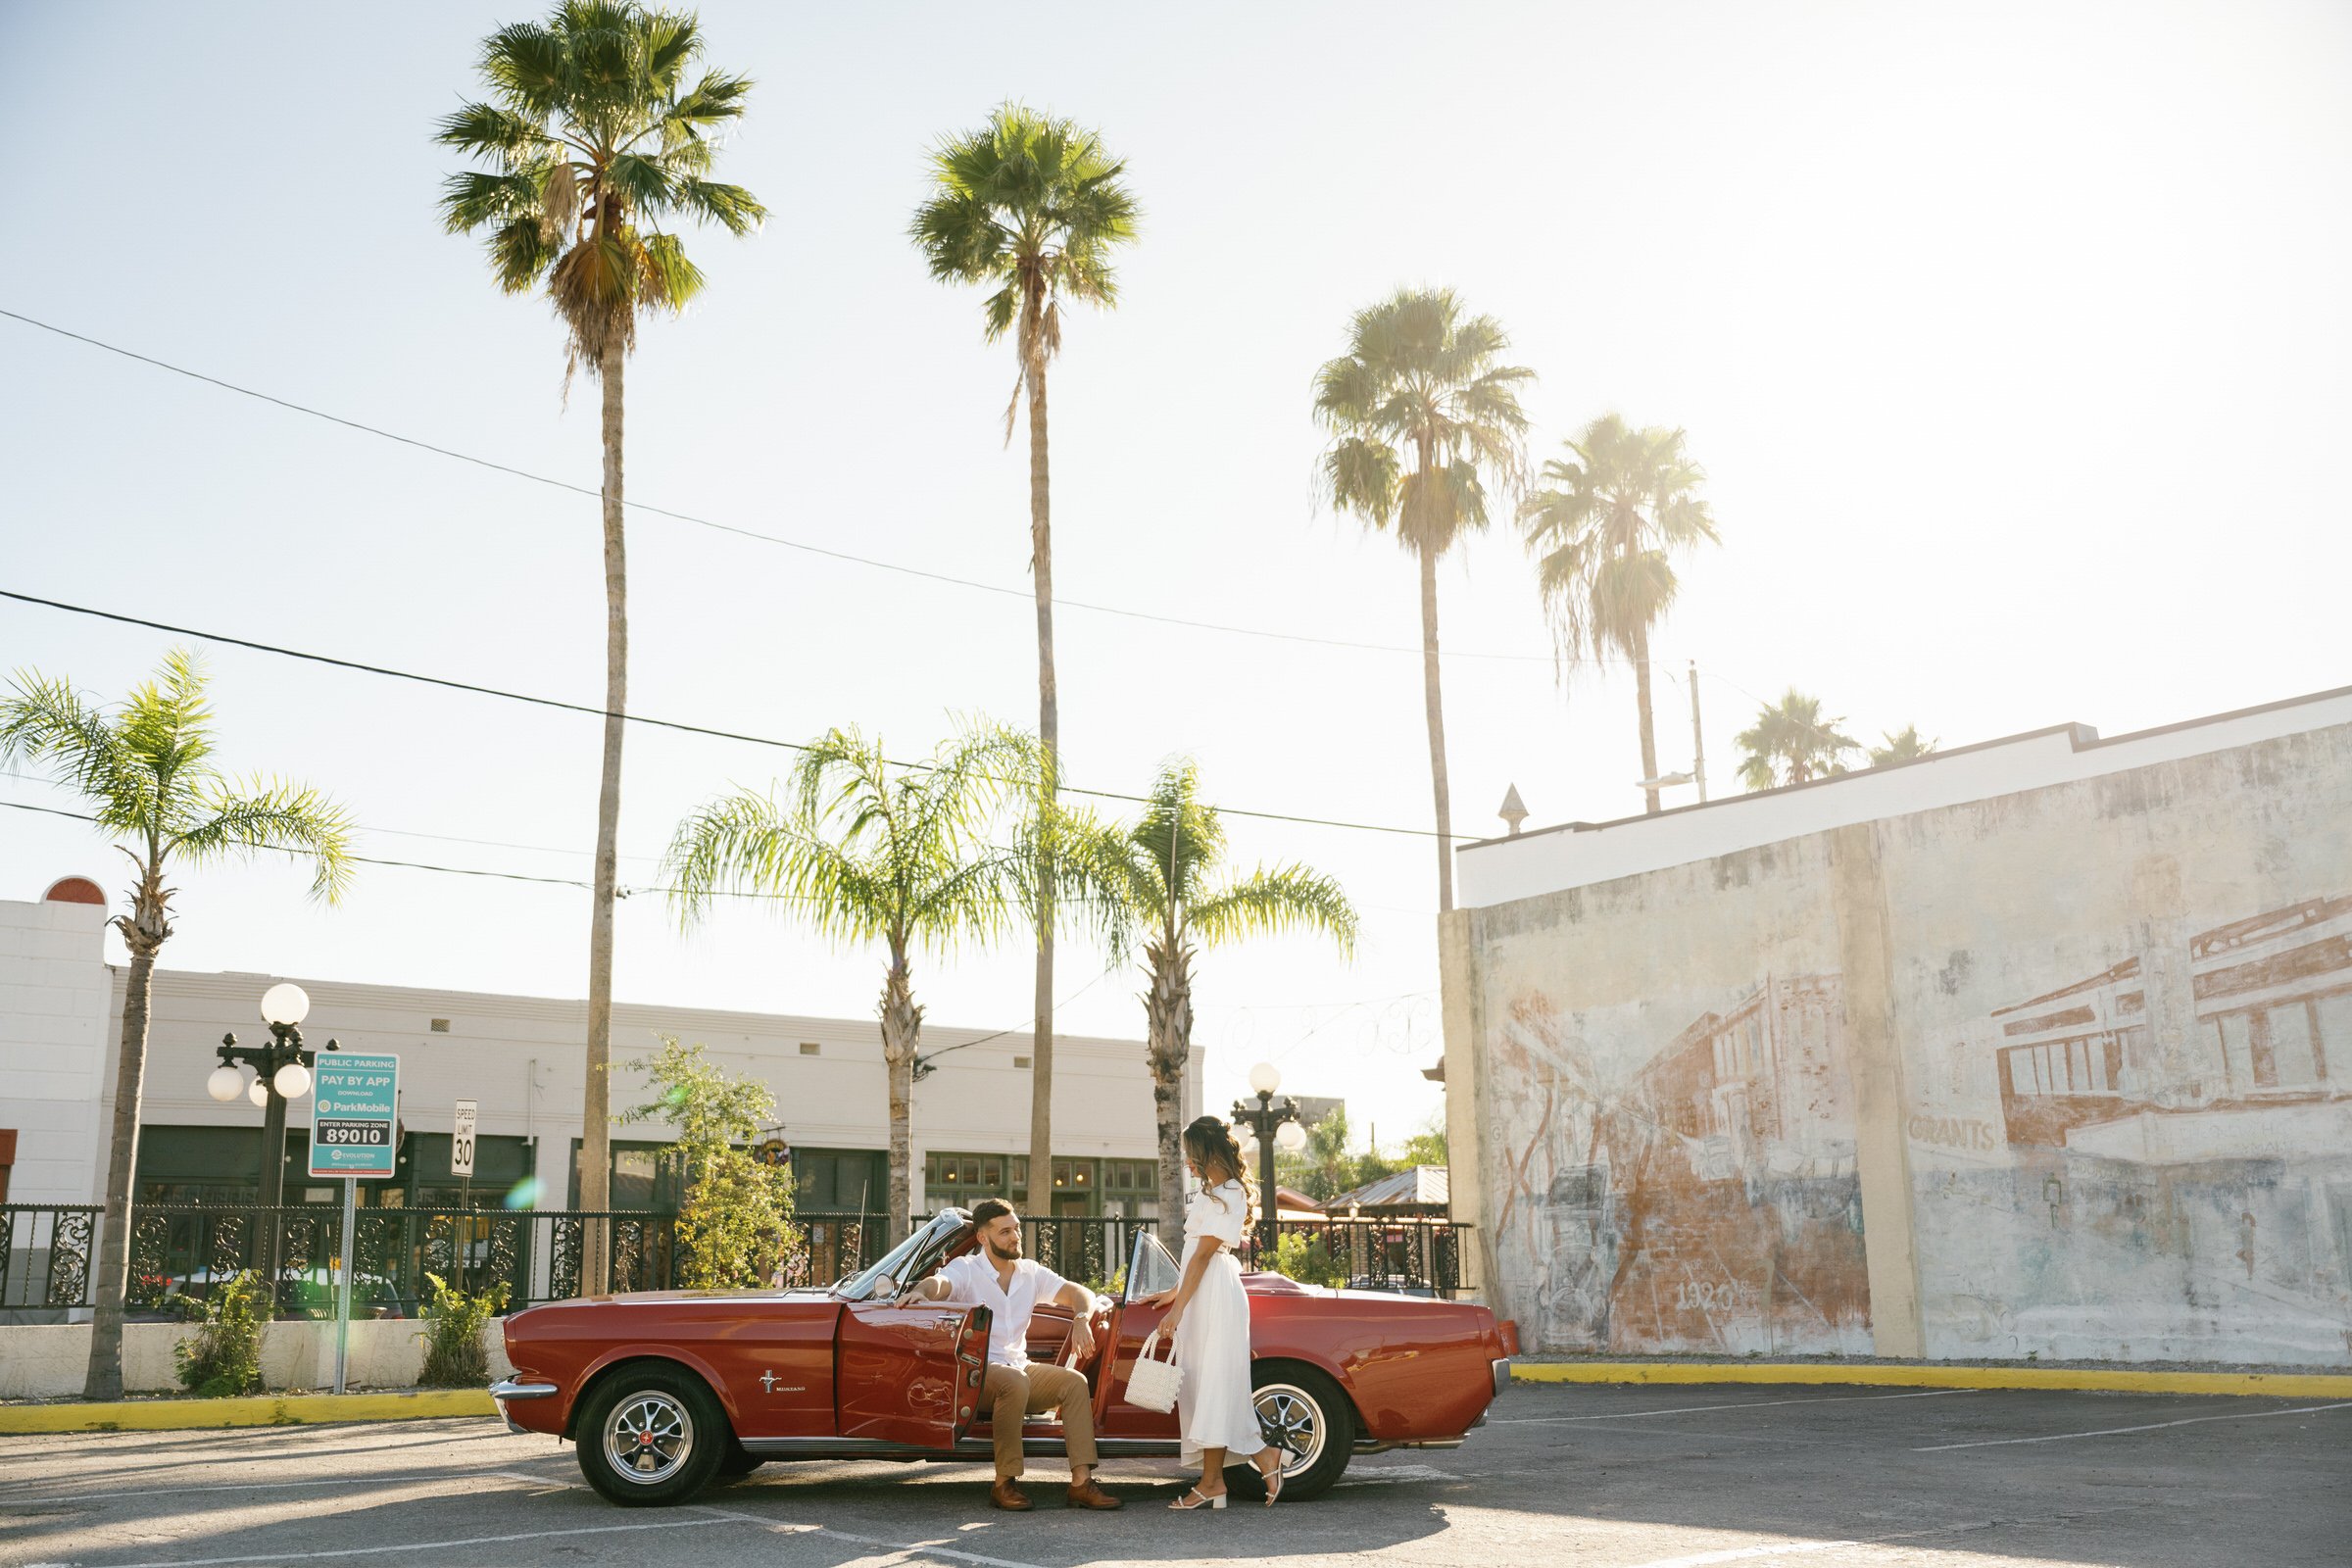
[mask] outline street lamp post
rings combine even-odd
[[[1273,1098],[1281,1083],[1280,1071],[1270,1063],[1261,1062],[1251,1069],[1249,1080],[1256,1103],[1237,1100],[1231,1117],[1236,1124],[1249,1128],[1260,1161],[1259,1189],[1261,1205],[1259,1251],[1259,1267],[1270,1267],[1278,1243],[1279,1201],[1275,1160],[1276,1146],[1292,1151],[1304,1146],[1305,1135],[1296,1101],[1285,1096],[1278,1105]]]
[[[279,1283],[282,1226],[274,1210],[282,1205],[287,1103],[310,1093],[315,1053],[304,1046],[299,1028],[310,1004],[306,992],[292,983],[279,983],[264,994],[260,1012],[271,1035],[268,1042],[241,1046],[233,1033],[225,1034],[217,1052],[220,1063],[207,1079],[207,1092],[218,1102],[228,1102],[243,1095],[265,1110],[260,1177],[260,1206],[268,1214],[265,1258],[273,1302]],[[326,1050],[339,1050],[339,1043],[330,1038]],[[243,1070],[249,1066],[255,1075],[248,1082]]]

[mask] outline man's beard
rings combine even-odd
[[[993,1239],[984,1239],[984,1247],[993,1260],[1000,1262],[1018,1261],[1022,1255],[1020,1240],[1016,1238],[1012,1243],[1009,1250],[1002,1250]]]

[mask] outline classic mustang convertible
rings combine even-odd
[[[514,1374],[491,1389],[510,1427],[574,1441],[585,1479],[606,1497],[621,1505],[670,1504],[773,1459],[987,1460],[992,1452],[988,1416],[977,1409],[988,1341],[988,1309],[894,1303],[906,1288],[976,1244],[968,1215],[946,1208],[871,1266],[821,1291],[632,1294],[530,1306],[506,1318],[505,1340]],[[1506,1332],[1485,1306],[1302,1286],[1276,1274],[1249,1274],[1256,1407],[1267,1439],[1284,1450],[1285,1498],[1308,1498],[1333,1485],[1353,1454],[1396,1447],[1453,1447],[1478,1424],[1508,1374]],[[1139,1234],[1120,1297],[1097,1309],[1094,1352],[1074,1364],[1092,1385],[1099,1443],[1104,1457],[1177,1455],[1176,1418],[1127,1402],[1128,1373],[1161,1312],[1141,1299],[1177,1282],[1177,1265],[1157,1240]],[[1041,1306],[1031,1328],[1032,1359],[1063,1358],[1069,1315]],[[1060,1423],[1041,1416],[1025,1426],[1024,1450],[1032,1456],[1063,1452]],[[1237,1489],[1255,1480],[1246,1465],[1235,1473]]]

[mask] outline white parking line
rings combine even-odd
[[[252,1563],[288,1563],[333,1559],[365,1558],[395,1553],[437,1550],[481,1544],[508,1544],[613,1533],[693,1528],[728,1522],[725,1518],[688,1518],[594,1527],[584,1527],[416,1543],[294,1552],[281,1551],[202,1558],[179,1558],[109,1566],[113,1568],[214,1568],[218,1565]]]
[[[1557,1424],[1615,1421],[1657,1416],[1824,1402],[1861,1402],[1877,1400],[1921,1398],[1986,1392],[1974,1389],[1939,1389],[1892,1395],[1813,1396],[1796,1398],[1758,1400],[1580,1416],[1526,1418],[1490,1417],[1488,1424]]]
[[[2249,1419],[2352,1408],[2352,1400],[2319,1405],[2187,1418],[2127,1427],[2033,1437],[1976,1441],[1915,1447],[1912,1451],[1929,1452],[2001,1446],[2035,1444],[2136,1433],[2193,1424]]]
[[[747,1513],[696,1505],[700,1511],[712,1515],[715,1520],[752,1524],[774,1533],[816,1535],[843,1542],[902,1553],[913,1553],[977,1565],[981,1568],[1040,1568],[1034,1564],[958,1550],[928,1543],[904,1544],[836,1530],[826,1527],[772,1520]]]
[[[1656,1560],[1636,1566],[1636,1568],[1704,1568],[1709,1565],[1770,1557],[1792,1555],[1859,1546],[1866,1543],[1853,1540],[1834,1541],[1791,1541],[1769,1544],[1724,1549]]]
[[[438,1486],[457,1480],[481,1479],[509,1479],[540,1485],[545,1479],[502,1471],[475,1473],[368,1476],[141,1489],[35,1496],[0,1495],[0,1508],[73,1503],[157,1495],[174,1495],[205,1493],[328,1487],[358,1487],[406,1483]]]

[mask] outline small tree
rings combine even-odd
[[[768,1284],[795,1244],[792,1174],[755,1159],[747,1149],[775,1108],[773,1095],[758,1080],[737,1077],[708,1060],[704,1047],[665,1037],[659,1053],[630,1064],[648,1078],[656,1097],[626,1112],[624,1121],[666,1120],[678,1130],[669,1156],[688,1183],[677,1225],[681,1256],[676,1273],[681,1286],[691,1289],[744,1288]]]
[[[468,1296],[462,1288],[449,1285],[437,1274],[426,1274],[430,1290],[423,1312],[428,1328],[416,1337],[425,1342],[427,1349],[419,1380],[421,1386],[436,1388],[479,1388],[489,1381],[488,1357],[481,1339],[485,1325],[505,1307],[510,1289],[504,1282],[479,1295]]]
[[[1898,732],[1886,732],[1883,737],[1884,744],[1868,748],[1869,765],[1876,766],[1913,760],[1933,754],[1939,743],[1934,738],[1922,738],[1915,723]]]
[[[178,1380],[190,1394],[200,1397],[226,1397],[256,1393],[263,1387],[261,1365],[262,1336],[270,1311],[270,1290],[258,1272],[246,1271],[219,1285],[206,1302],[201,1325],[194,1334],[175,1343],[173,1349]]]
[[[1753,726],[1734,737],[1742,754],[1739,771],[1743,785],[1752,792],[1847,772],[1847,759],[1862,748],[1838,728],[1843,718],[1822,715],[1820,701],[1791,687],[1780,702],[1762,708]]]

